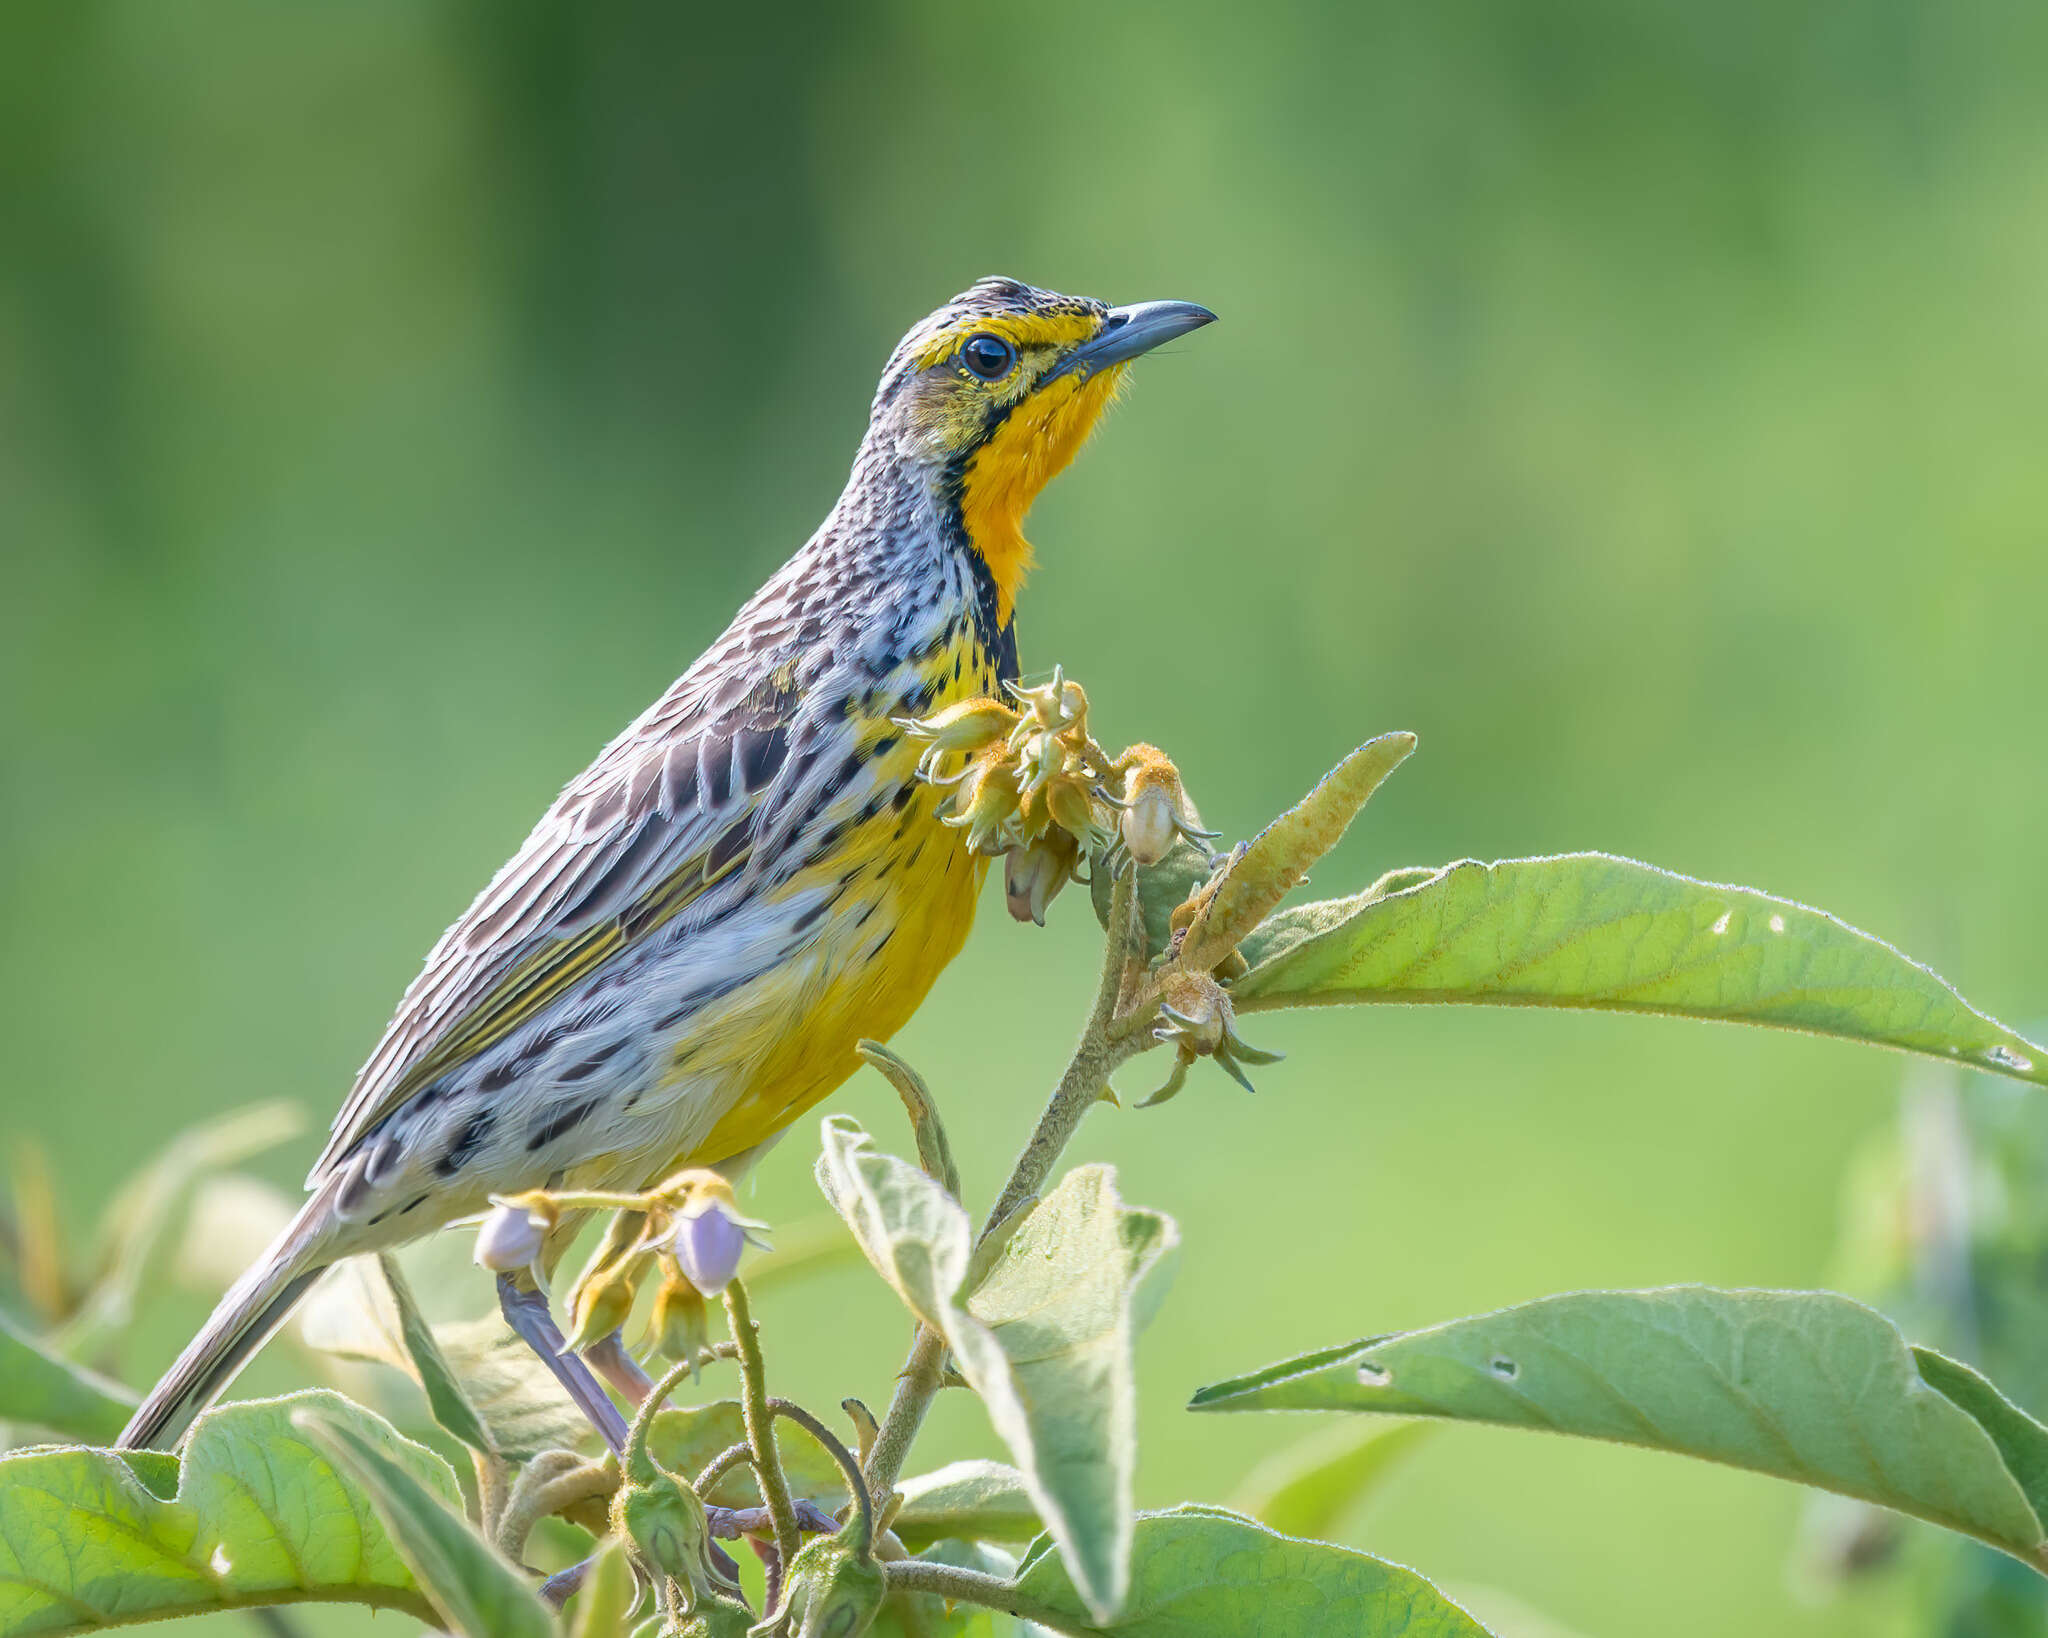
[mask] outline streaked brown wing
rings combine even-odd
[[[568,786],[522,847],[435,946],[340,1111],[312,1178],[319,1178],[417,1090],[495,1044],[601,965],[660,926],[747,861],[764,798],[784,768],[799,697],[789,668],[781,667],[747,687],[705,687],[693,672]]]

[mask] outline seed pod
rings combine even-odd
[[[1146,867],[1156,865],[1171,848],[1177,831],[1174,809],[1170,794],[1159,785],[1151,785],[1138,792],[1131,800],[1121,816],[1119,828],[1124,845],[1136,863]]]
[[[841,1533],[809,1541],[790,1562],[785,1608],[796,1619],[795,1638],[854,1638],[869,1630],[880,1611],[887,1592],[883,1567]]]
[[[670,1247],[684,1275],[697,1290],[707,1295],[720,1293],[735,1275],[746,1243],[745,1227],[728,1213],[723,1203],[715,1198],[693,1202],[693,1213],[678,1218]]]
[[[475,1264],[497,1273],[511,1273],[531,1267],[538,1261],[555,1220],[552,1212],[514,1201],[497,1202],[479,1227],[474,1253]]]
[[[1012,847],[1006,858],[1006,904],[1013,919],[1044,926],[1046,908],[1072,877],[1079,857],[1079,844],[1066,830],[1056,828],[1023,847]]]

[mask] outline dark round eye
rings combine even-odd
[[[994,381],[1008,372],[1016,360],[1015,348],[1008,342],[995,334],[981,333],[970,337],[962,346],[960,356],[966,367],[976,376],[986,381]]]

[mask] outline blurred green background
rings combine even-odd
[[[51,1146],[72,1220],[195,1115],[282,1094],[324,1123],[423,953],[569,775],[691,660],[837,495],[880,364],[904,327],[977,275],[998,271],[1115,300],[1198,299],[1223,322],[1141,367],[1133,398],[1033,516],[1042,567],[1023,604],[1024,663],[1082,675],[1106,736],[1173,748],[1213,824],[1244,834],[1366,734],[1406,726],[1424,743],[1317,882],[1341,892],[1393,865],[1594,846],[1807,899],[1903,944],[2006,1018],[2047,1011],[2048,641],[2048,8],[2015,2],[1571,0],[1329,6],[711,8],[387,3],[72,4],[10,6],[0,34],[0,1124]],[[1187,1242],[1180,1281],[1144,1344],[1143,1501],[1217,1497],[1305,1421],[1185,1417],[1194,1386],[1297,1349],[1589,1284],[1820,1284],[1851,1146],[1892,1119],[1900,1060],[1807,1039],[1617,1018],[1387,1010],[1265,1019],[1254,1039],[1290,1052],[1253,1101],[1211,1073],[1168,1109],[1091,1118],[1073,1157],[1115,1160],[1129,1198],[1176,1214]],[[1432,1444],[1350,1536],[1450,1583],[1499,1586],[1589,1637],[1885,1632],[1881,1599],[1802,1603],[1784,1569],[1800,1496],[1761,1479],[1600,1446],[1456,1429]],[[997,1183],[1079,1021],[1097,937],[1078,893],[1042,935],[988,906],[972,945],[898,1044],[938,1088],[977,1198]],[[818,1400],[886,1399],[905,1334],[862,1268],[780,1296],[767,1315],[778,1381]],[[809,1123],[764,1168],[752,1204],[783,1221],[816,1212]],[[978,1408],[947,1396],[928,1454],[994,1453]],[[163,1364],[200,1308],[182,1297],[153,1310],[133,1368]],[[831,1103],[900,1138],[892,1094],[866,1074]],[[267,1168],[291,1183],[317,1148],[310,1134]]]

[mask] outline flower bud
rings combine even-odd
[[[1072,877],[1080,853],[1077,841],[1064,829],[1054,829],[1026,846],[1011,848],[1006,858],[1006,903],[1012,918],[1043,926],[1046,908]]]
[[[1073,837],[1077,843],[1091,846],[1106,838],[1097,823],[1095,805],[1086,781],[1063,773],[1045,786],[1046,808],[1055,825]]]
[[[496,1273],[512,1273],[533,1266],[539,1259],[554,1221],[552,1214],[515,1201],[496,1202],[479,1227],[474,1253],[475,1264]]]
[[[883,1567],[843,1534],[813,1539],[789,1563],[786,1610],[795,1620],[795,1638],[838,1638],[867,1632],[880,1612],[888,1590]]]
[[[701,1292],[710,1295],[720,1293],[735,1275],[746,1243],[745,1226],[729,1214],[723,1202],[715,1198],[692,1201],[693,1212],[678,1217],[670,1248],[687,1279]]]
[[[651,1328],[655,1345],[662,1354],[676,1362],[695,1360],[709,1342],[707,1310],[703,1295],[691,1281],[678,1275],[665,1279],[658,1289],[651,1318]]]
[[[983,697],[962,701],[922,720],[905,720],[900,724],[912,738],[930,742],[920,762],[920,772],[929,778],[935,772],[940,761],[948,753],[977,751],[994,741],[1006,739],[1020,718],[1016,711],[996,700]]]
[[[571,1352],[587,1348],[606,1337],[623,1325],[633,1309],[641,1266],[647,1258],[645,1252],[631,1251],[579,1283],[570,1298],[575,1325],[565,1345]]]
[[[943,821],[949,825],[967,830],[967,847],[975,853],[992,853],[1000,850],[995,844],[1006,824],[1015,816],[1021,803],[1016,773],[1002,748],[998,747],[982,752],[952,797],[955,813]]]

